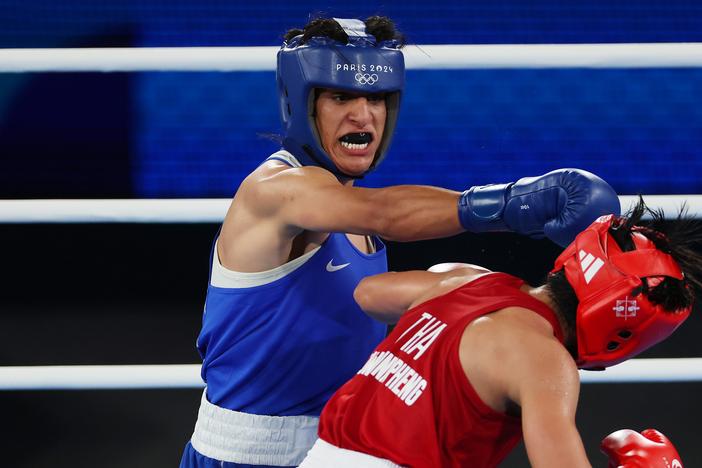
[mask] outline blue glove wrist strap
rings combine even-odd
[[[506,193],[513,184],[508,184],[495,184],[483,186],[475,186],[463,192],[459,198],[458,205],[458,211],[460,222],[465,229],[471,232],[510,231],[502,218],[506,202]]]

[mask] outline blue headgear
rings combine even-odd
[[[294,155],[304,165],[314,165],[323,167],[340,177],[353,177],[340,171],[322,147],[314,117],[315,99],[314,88],[323,88],[362,93],[388,93],[386,97],[387,116],[383,137],[374,160],[366,173],[374,170],[384,158],[392,138],[398,115],[401,93],[404,86],[404,57],[396,40],[377,42],[374,36],[366,33],[364,22],[354,19],[334,19],[348,35],[348,44],[342,43],[327,37],[313,37],[301,44],[303,36],[299,35],[284,43],[277,55],[277,80],[280,102],[280,110],[285,133],[283,147]]]

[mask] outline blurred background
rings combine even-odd
[[[562,167],[580,167],[599,174],[621,194],[701,194],[702,68],[649,69],[449,70],[410,70],[393,147],[383,165],[360,185],[429,184],[460,190],[478,184],[510,181]],[[231,197],[246,174],[279,147],[264,135],[280,133],[274,72],[151,72],[147,73],[0,73],[0,198],[192,198]],[[3,270],[0,288],[0,365],[117,364],[176,364],[200,362],[195,347],[206,284],[210,246],[217,224],[1,225],[0,234]],[[406,35],[410,46],[425,44],[702,42],[702,3],[691,1],[536,1],[340,2],[259,2],[127,0],[0,1],[0,48],[207,46],[278,46],[285,30],[304,25],[314,13],[340,17],[391,16]],[[176,467],[195,421],[201,390],[0,392],[2,443],[6,448],[2,467]],[[582,389],[578,422],[593,466],[607,466],[598,449],[599,440],[614,429],[657,427],[674,440],[687,466],[702,466],[698,435],[700,382],[668,384],[587,384]],[[440,261],[462,260],[513,273],[538,283],[560,250],[554,244],[506,234],[463,235],[448,239],[389,246],[390,269],[425,268]],[[646,353],[645,357],[701,357],[702,320],[698,310],[671,340]],[[529,466],[520,448],[502,466]]]

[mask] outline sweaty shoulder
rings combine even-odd
[[[461,339],[459,354],[461,364],[473,387],[484,402],[497,411],[504,412],[510,402],[521,404],[521,392],[525,385],[532,384],[545,376],[559,386],[571,387],[571,383],[577,384],[578,375],[575,363],[567,351],[554,335],[552,326],[548,321],[535,312],[522,307],[509,307],[478,318],[467,326]]]
[[[234,202],[242,203],[251,207],[262,215],[270,214],[287,202],[294,200],[298,191],[317,186],[332,185],[340,185],[335,176],[324,169],[314,166],[292,167],[279,160],[269,160],[262,164],[244,179],[235,196]]]
[[[304,231],[289,221],[290,214],[294,208],[293,204],[306,205],[305,201],[297,203],[303,193],[313,191],[306,189],[312,184],[338,184],[335,177],[323,169],[312,167],[293,167],[281,161],[275,160],[268,160],[251,173],[241,184],[234,197],[224,220],[217,246],[220,260],[225,267],[235,271],[250,272],[264,271],[281,265],[290,259],[293,239]]]
[[[413,301],[410,307],[411,308],[434,298],[448,293],[485,275],[492,272],[487,269],[477,265],[462,263],[442,263],[430,267],[428,271],[437,274],[437,281],[432,287]]]

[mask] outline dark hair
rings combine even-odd
[[[653,242],[658,249],[670,255],[679,265],[684,275],[682,280],[667,277],[654,287],[649,287],[645,281],[642,286],[642,291],[653,304],[661,305],[664,310],[673,312],[689,307],[694,301],[694,292],[693,287],[702,288],[702,254],[700,248],[702,244],[702,221],[690,218],[684,205],[680,210],[675,220],[665,222],[663,210],[653,210],[646,206],[640,196],[639,201],[626,218],[620,218],[619,222],[610,228],[610,232],[622,250],[626,251],[634,249],[631,232],[639,232]],[[642,221],[642,216],[649,214],[650,220]]]
[[[565,341],[564,345],[574,359],[577,359],[576,310],[579,302],[574,290],[566,278],[564,268],[556,272],[548,274],[546,281],[548,294],[555,306],[556,312],[559,317]]]
[[[333,18],[317,18],[312,20],[302,29],[291,29],[286,32],[283,40],[288,41],[299,35],[303,35],[302,44],[312,37],[328,37],[342,43],[348,43],[348,36],[341,26]],[[388,18],[383,16],[371,16],[365,20],[366,31],[374,36],[378,42],[389,40],[396,40],[401,44],[405,44],[405,37],[396,28],[394,22]]]
[[[681,281],[667,276],[658,284],[650,288],[644,280],[640,291],[636,291],[635,294],[643,293],[651,303],[661,305],[665,311],[672,313],[690,306],[694,301],[694,287],[702,288],[702,221],[693,219],[687,216],[687,210],[683,204],[675,220],[665,221],[663,210],[653,210],[646,206],[641,195],[639,201],[626,215],[614,222],[609,232],[623,251],[635,250],[631,232],[638,232],[650,239],[658,249],[670,255],[678,264],[685,275]],[[563,268],[557,272],[548,274],[546,281],[548,291],[560,317],[565,324],[566,346],[575,358],[577,352],[577,339],[575,331],[578,300],[572,287],[567,280]],[[648,214],[649,220],[642,220],[643,216]]]

